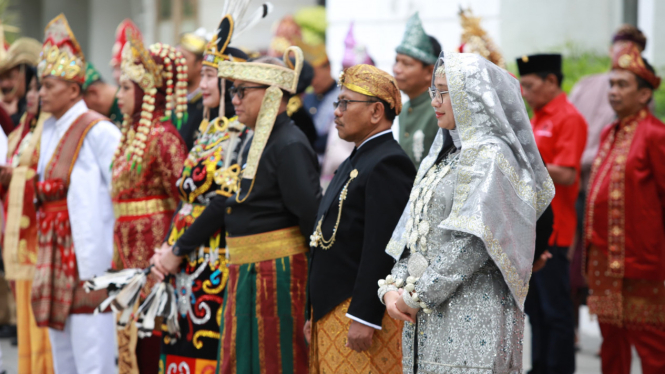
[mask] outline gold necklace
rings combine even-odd
[[[335,241],[337,232],[342,214],[343,204],[347,197],[348,187],[353,180],[358,176],[358,170],[355,169],[350,172],[350,178],[345,185],[340,193],[338,214],[332,235],[327,241],[323,236],[322,229],[322,225],[325,215],[319,220],[315,232],[310,237],[310,247],[316,247],[321,246],[322,249],[327,250],[332,247]]]

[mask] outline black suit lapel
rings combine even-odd
[[[317,220],[319,219],[327,213],[333,203],[337,201],[342,188],[348,179],[353,167],[350,156],[340,165],[322,199],[319,209]]]

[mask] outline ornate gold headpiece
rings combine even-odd
[[[226,79],[236,80],[240,80],[277,87],[293,94],[296,92],[298,80],[303,64],[303,52],[299,47],[293,46],[287,49],[284,53],[284,62],[288,65],[286,67],[263,63],[249,62],[243,62],[221,61],[218,66],[219,76]],[[291,51],[295,56],[295,67],[292,63],[289,58]]]
[[[43,45],[38,66],[38,74],[40,78],[52,76],[82,84],[85,82],[85,59],[82,50],[69,26],[64,14],[60,14],[48,23],[45,29],[45,41]]]
[[[131,144],[126,149],[126,155],[131,164],[140,173],[142,168],[143,158],[146,146],[146,141],[153,123],[153,115],[155,111],[155,98],[158,89],[165,88],[165,98],[166,102],[164,116],[159,120],[166,121],[171,119],[171,115],[175,108],[176,119],[176,126],[180,128],[181,123],[187,120],[187,71],[186,62],[181,53],[171,46],[159,43],[153,44],[147,51],[141,40],[135,37],[133,32],[127,30],[127,42],[123,48],[121,66],[121,79],[127,79],[136,83],[144,92],[138,130]],[[125,115],[122,130],[121,145],[127,140],[127,134],[131,124],[130,116]],[[117,148],[114,160],[120,155],[120,147]]]
[[[463,30],[461,38],[462,45],[460,46],[459,51],[465,53],[475,53],[485,58],[505,70],[505,61],[497,46],[480,24],[482,18],[474,16],[472,10],[460,8],[459,14],[461,26]]]

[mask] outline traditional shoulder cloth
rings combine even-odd
[[[303,52],[299,47],[291,46],[284,53],[284,61],[287,65],[286,67],[271,64],[251,62],[220,61],[218,67],[219,77],[234,80],[241,80],[269,86],[263,99],[254,131],[254,135],[242,177],[244,179],[254,179],[262,153],[270,135],[276,119],[283,94],[282,89],[292,94],[296,93],[298,80],[303,64]],[[290,61],[289,56],[291,52],[295,55],[295,65]]]
[[[436,76],[446,76],[457,128],[462,147],[451,213],[437,227],[472,234],[482,240],[490,256],[500,270],[518,305],[523,309],[531,273],[534,250],[536,221],[554,197],[554,185],[539,154],[526,110],[522,100],[518,81],[507,72],[476,54],[446,52],[441,54],[436,64],[432,84]],[[405,227],[410,218],[409,203],[406,208],[389,242],[386,252],[398,261],[406,246]],[[434,164],[443,144],[443,135],[440,129],[427,157],[422,162],[416,178],[416,185]]]

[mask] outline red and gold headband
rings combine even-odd
[[[612,69],[618,69],[627,70],[632,72],[646,81],[655,89],[659,88],[661,82],[661,78],[647,68],[644,60],[641,55],[639,50],[635,44],[629,43],[613,56],[613,60]]]

